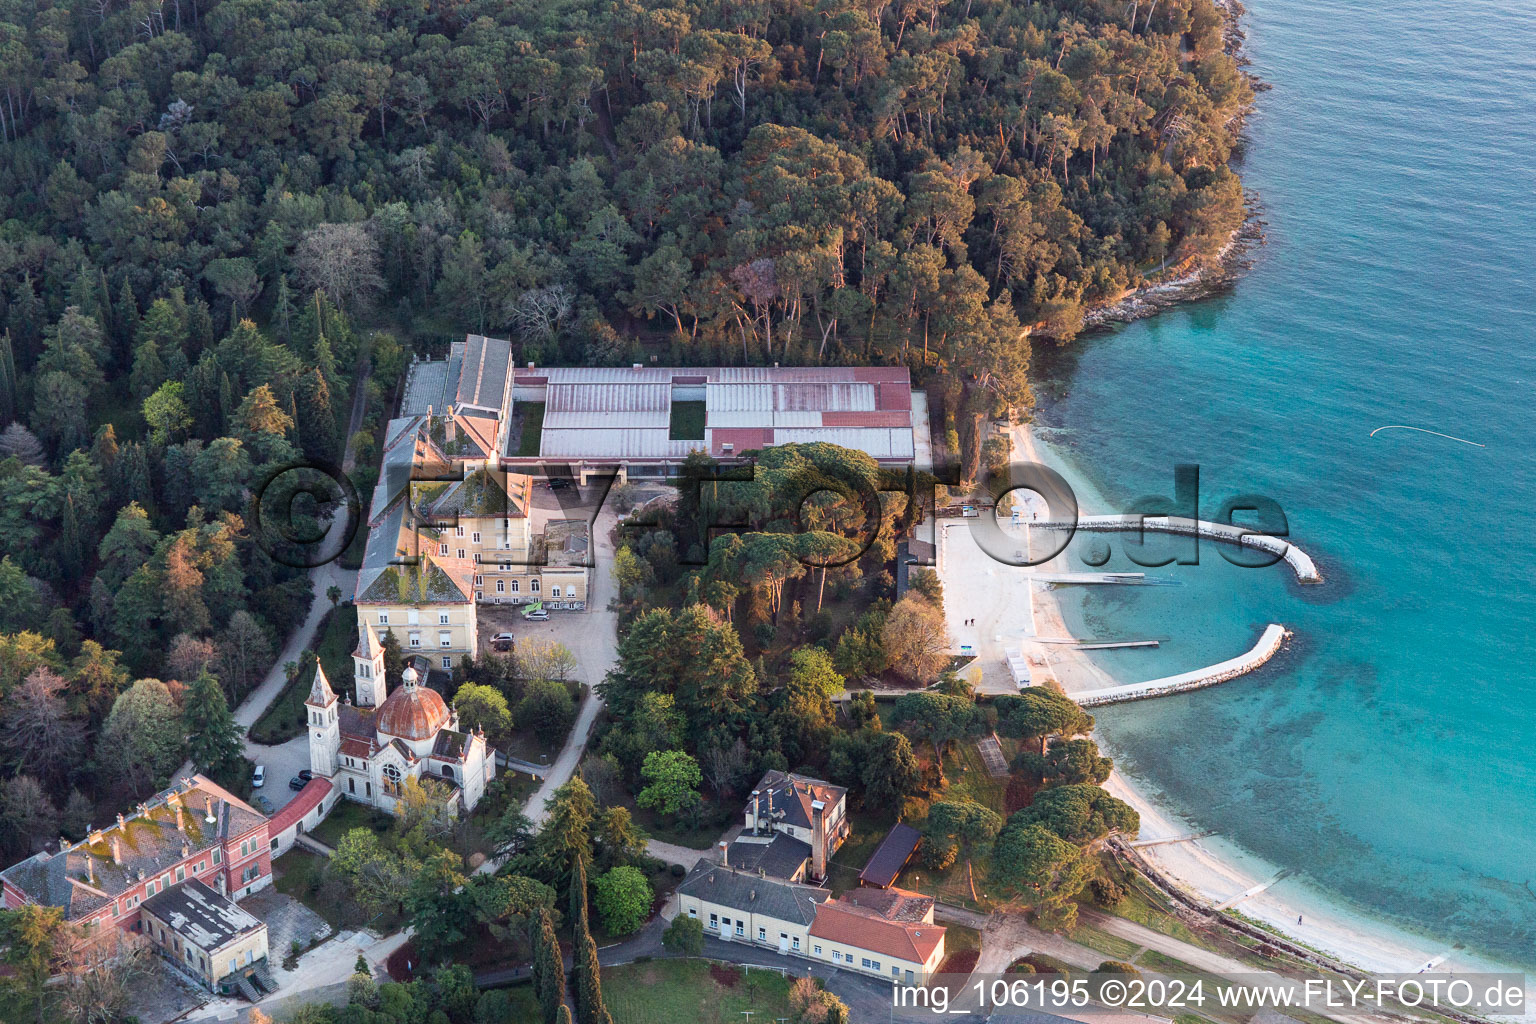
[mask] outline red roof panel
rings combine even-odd
[[[269,835],[275,835],[292,826],[320,804],[324,798],[333,788],[331,783],[324,779],[316,778],[309,781],[303,789],[271,818],[269,824]]]

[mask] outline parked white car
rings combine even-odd
[[[252,788],[259,788],[263,787],[265,782],[265,765],[257,764],[252,777]]]

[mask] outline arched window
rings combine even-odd
[[[510,581],[510,591],[513,593],[518,593],[520,588],[520,584],[518,580],[515,579]]]
[[[441,773],[443,777],[451,780],[454,779],[454,772],[452,766],[445,763],[442,767]]]
[[[530,581],[530,591],[533,593],[540,593],[540,580],[536,578],[531,580]]]
[[[399,795],[402,790],[401,782],[402,776],[399,767],[393,764],[386,764],[383,768],[385,792],[394,795]]]

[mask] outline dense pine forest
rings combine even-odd
[[[1223,45],[1225,20],[1210,0],[763,0],[537,0],[359,4],[336,0],[107,0],[84,4],[0,1],[0,587],[0,847],[17,853],[64,817],[77,827],[110,788],[143,791],[186,753],[187,713],[216,724],[261,674],[309,601],[308,582],[250,541],[248,486],[267,469],[299,457],[334,462],[352,439],[363,465],[377,454],[347,434],[354,401],[371,423],[387,405],[405,355],[471,331],[513,336],[524,359],[610,365],[641,358],[697,363],[854,362],[910,364],[974,465],[982,415],[1029,405],[1029,335],[1070,339],[1087,305],[1116,296],[1165,266],[1214,253],[1243,218],[1242,187],[1227,165],[1251,91]]]

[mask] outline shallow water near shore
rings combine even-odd
[[[1037,350],[1039,438],[1068,457],[1120,509],[1142,494],[1172,495],[1175,463],[1198,463],[1205,514],[1236,493],[1266,494],[1286,510],[1292,537],[1317,560],[1329,583],[1303,589],[1285,567],[1234,568],[1213,543],[1200,546],[1200,565],[1144,569],[1179,586],[1059,588],[1068,625],[1081,637],[1164,640],[1159,648],[1095,652],[1096,663],[1128,683],[1229,659],[1252,645],[1266,622],[1281,622],[1297,634],[1284,653],[1253,676],[1202,692],[1097,711],[1102,732],[1130,773],[1153,782],[1173,808],[1251,852],[1374,914],[1505,960],[1536,968],[1536,674],[1531,667],[1536,601],[1536,112],[1536,6],[1475,1],[1457,5],[1253,0],[1245,22],[1255,73],[1275,87],[1260,96],[1242,176],[1261,197],[1268,237],[1251,270],[1228,293],[1050,351]],[[1109,569],[1131,568],[1123,536],[1075,541],[1073,551],[1110,548]],[[1370,432],[1387,424],[1408,424],[1482,442],[1486,449],[1412,431]],[[1190,542],[1167,539],[1152,545],[1177,554]]]

